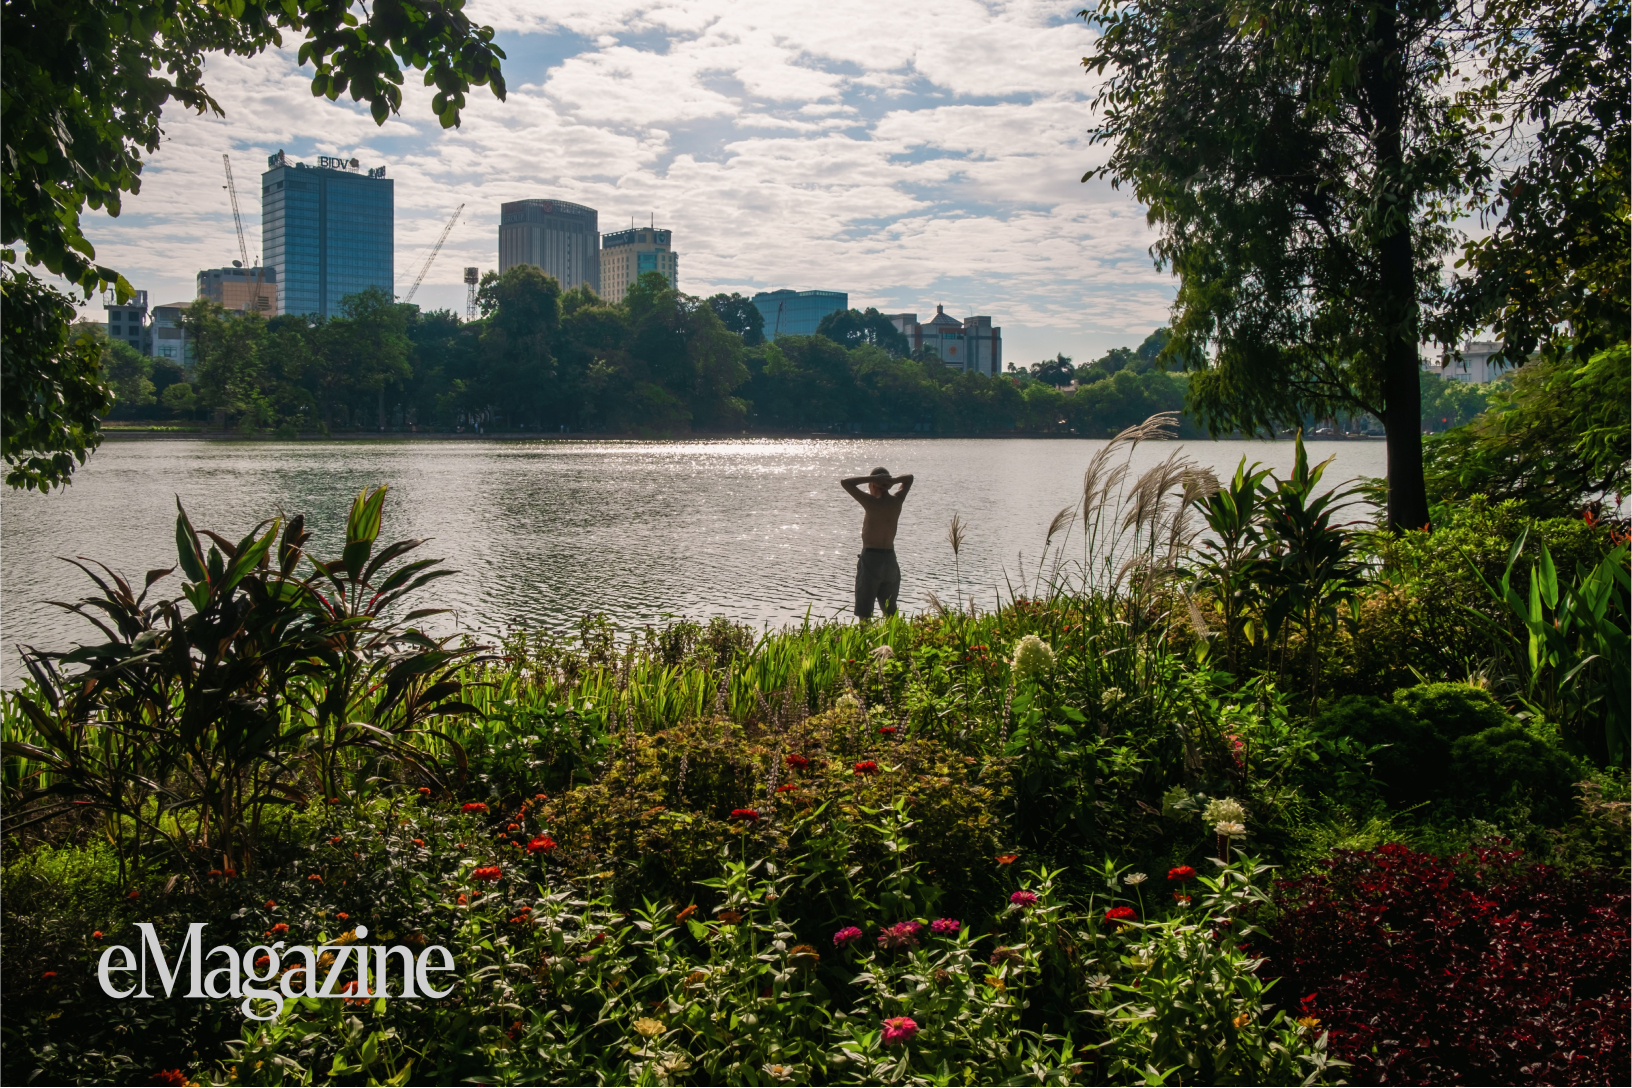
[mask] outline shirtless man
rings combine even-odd
[[[868,475],[842,479],[841,486],[865,509],[862,531],[863,549],[857,559],[854,612],[861,619],[872,618],[875,599],[886,617],[894,615],[901,581],[901,575],[893,547],[902,505],[914,481],[911,474],[893,477],[881,466]],[[899,482],[901,488],[892,495],[888,489]]]

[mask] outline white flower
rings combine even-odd
[[[792,1067],[779,1064],[767,1064],[762,1067],[763,1072],[769,1077],[778,1081],[788,1081],[796,1070]]]
[[[1144,873],[1132,873],[1123,878],[1123,882],[1130,886],[1136,886],[1148,881],[1148,876]]]
[[[890,645],[886,644],[877,647],[870,651],[872,657],[881,662],[890,659],[895,655],[893,649]]]
[[[1245,810],[1239,802],[1230,798],[1209,800],[1203,813],[1203,822],[1216,823],[1221,822],[1244,823],[1246,818]]]
[[[1052,671],[1055,665],[1055,655],[1051,648],[1036,635],[1025,635],[1015,646],[1012,662],[1012,669],[1018,674],[1024,676],[1040,675]]]
[[[859,710],[861,706],[860,701],[851,693],[847,692],[838,698],[835,705],[837,709],[845,711],[855,711]]]
[[[1245,825],[1241,822],[1229,821],[1220,821],[1215,824],[1215,830],[1217,834],[1231,838],[1243,837],[1247,834]]]
[[[1108,710],[1113,708],[1126,698],[1126,693],[1118,687],[1113,687],[1106,688],[1102,693],[1100,701],[1103,708]]]

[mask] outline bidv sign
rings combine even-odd
[[[168,998],[184,975],[189,987],[184,996],[191,999],[242,999],[242,1012],[251,1019],[270,1020],[280,1017],[286,999],[308,998],[361,999],[400,997],[438,999],[452,992],[453,984],[437,991],[430,976],[455,971],[453,955],[442,945],[429,945],[416,956],[409,947],[346,943],[285,947],[286,941],[257,945],[242,954],[229,945],[217,945],[207,953],[202,952],[205,923],[191,923],[173,966],[166,958],[152,923],[136,923],[142,937],[139,955],[123,944],[110,946],[101,955],[97,975],[102,989],[110,998],[153,998],[150,988],[161,987]],[[387,984],[394,960],[401,973],[400,993],[391,994]],[[257,1016],[253,1003],[259,998],[273,1002],[271,1015]],[[353,982],[337,993],[336,987],[347,973],[355,973]],[[367,926],[358,925],[354,936],[359,943],[368,936]],[[299,959],[299,965],[285,966],[285,960]]]
[[[354,172],[360,169],[360,159],[331,156],[319,156],[318,162],[320,168]],[[383,166],[367,170],[367,176],[371,178],[382,178],[386,176],[386,168]]]

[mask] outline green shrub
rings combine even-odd
[[[1448,745],[1465,736],[1511,724],[1513,720],[1489,692],[1466,684],[1454,683],[1429,683],[1395,691],[1394,701],[1427,727],[1439,740]]]
[[[1575,784],[1582,774],[1574,761],[1555,744],[1537,736],[1515,721],[1456,739],[1451,748],[1451,774],[1459,795],[1491,805],[1514,801],[1530,805],[1533,818],[1543,823],[1557,823],[1567,819],[1575,805]]]
[[[1449,754],[1449,745],[1404,705],[1386,702],[1373,696],[1353,695],[1340,698],[1314,720],[1312,729],[1328,739],[1346,738],[1369,749],[1374,776],[1389,803],[1405,808],[1433,798],[1441,792],[1445,762]]]

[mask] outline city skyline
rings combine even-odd
[[[197,269],[226,265],[237,253],[219,157],[224,150],[249,165],[282,148],[295,160],[340,155],[388,165],[396,184],[395,284],[404,296],[455,206],[468,204],[415,299],[423,308],[464,310],[463,266],[497,269],[500,204],[544,196],[597,208],[607,232],[656,219],[686,255],[678,286],[689,294],[818,289],[845,290],[857,309],[990,314],[1005,326],[1005,357],[1021,363],[1063,352],[1082,358],[1137,341],[1165,320],[1173,281],[1151,267],[1143,210],[1125,194],[1077,178],[1105,157],[1086,137],[1094,80],[1077,64],[1093,37],[1071,7],[1038,4],[865,7],[826,3],[755,12],[723,4],[552,5],[547,14],[492,1],[471,5],[472,16],[495,26],[507,54],[508,103],[474,88],[462,129],[441,132],[421,101],[430,92],[409,81],[401,115],[378,129],[354,103],[313,99],[291,53],[273,51],[249,61],[212,57],[208,84],[228,115],[225,120],[168,112],[165,141],[119,220],[88,212],[86,225],[100,257],[156,298],[191,297]],[[259,202],[248,200],[245,232],[258,237]]]

